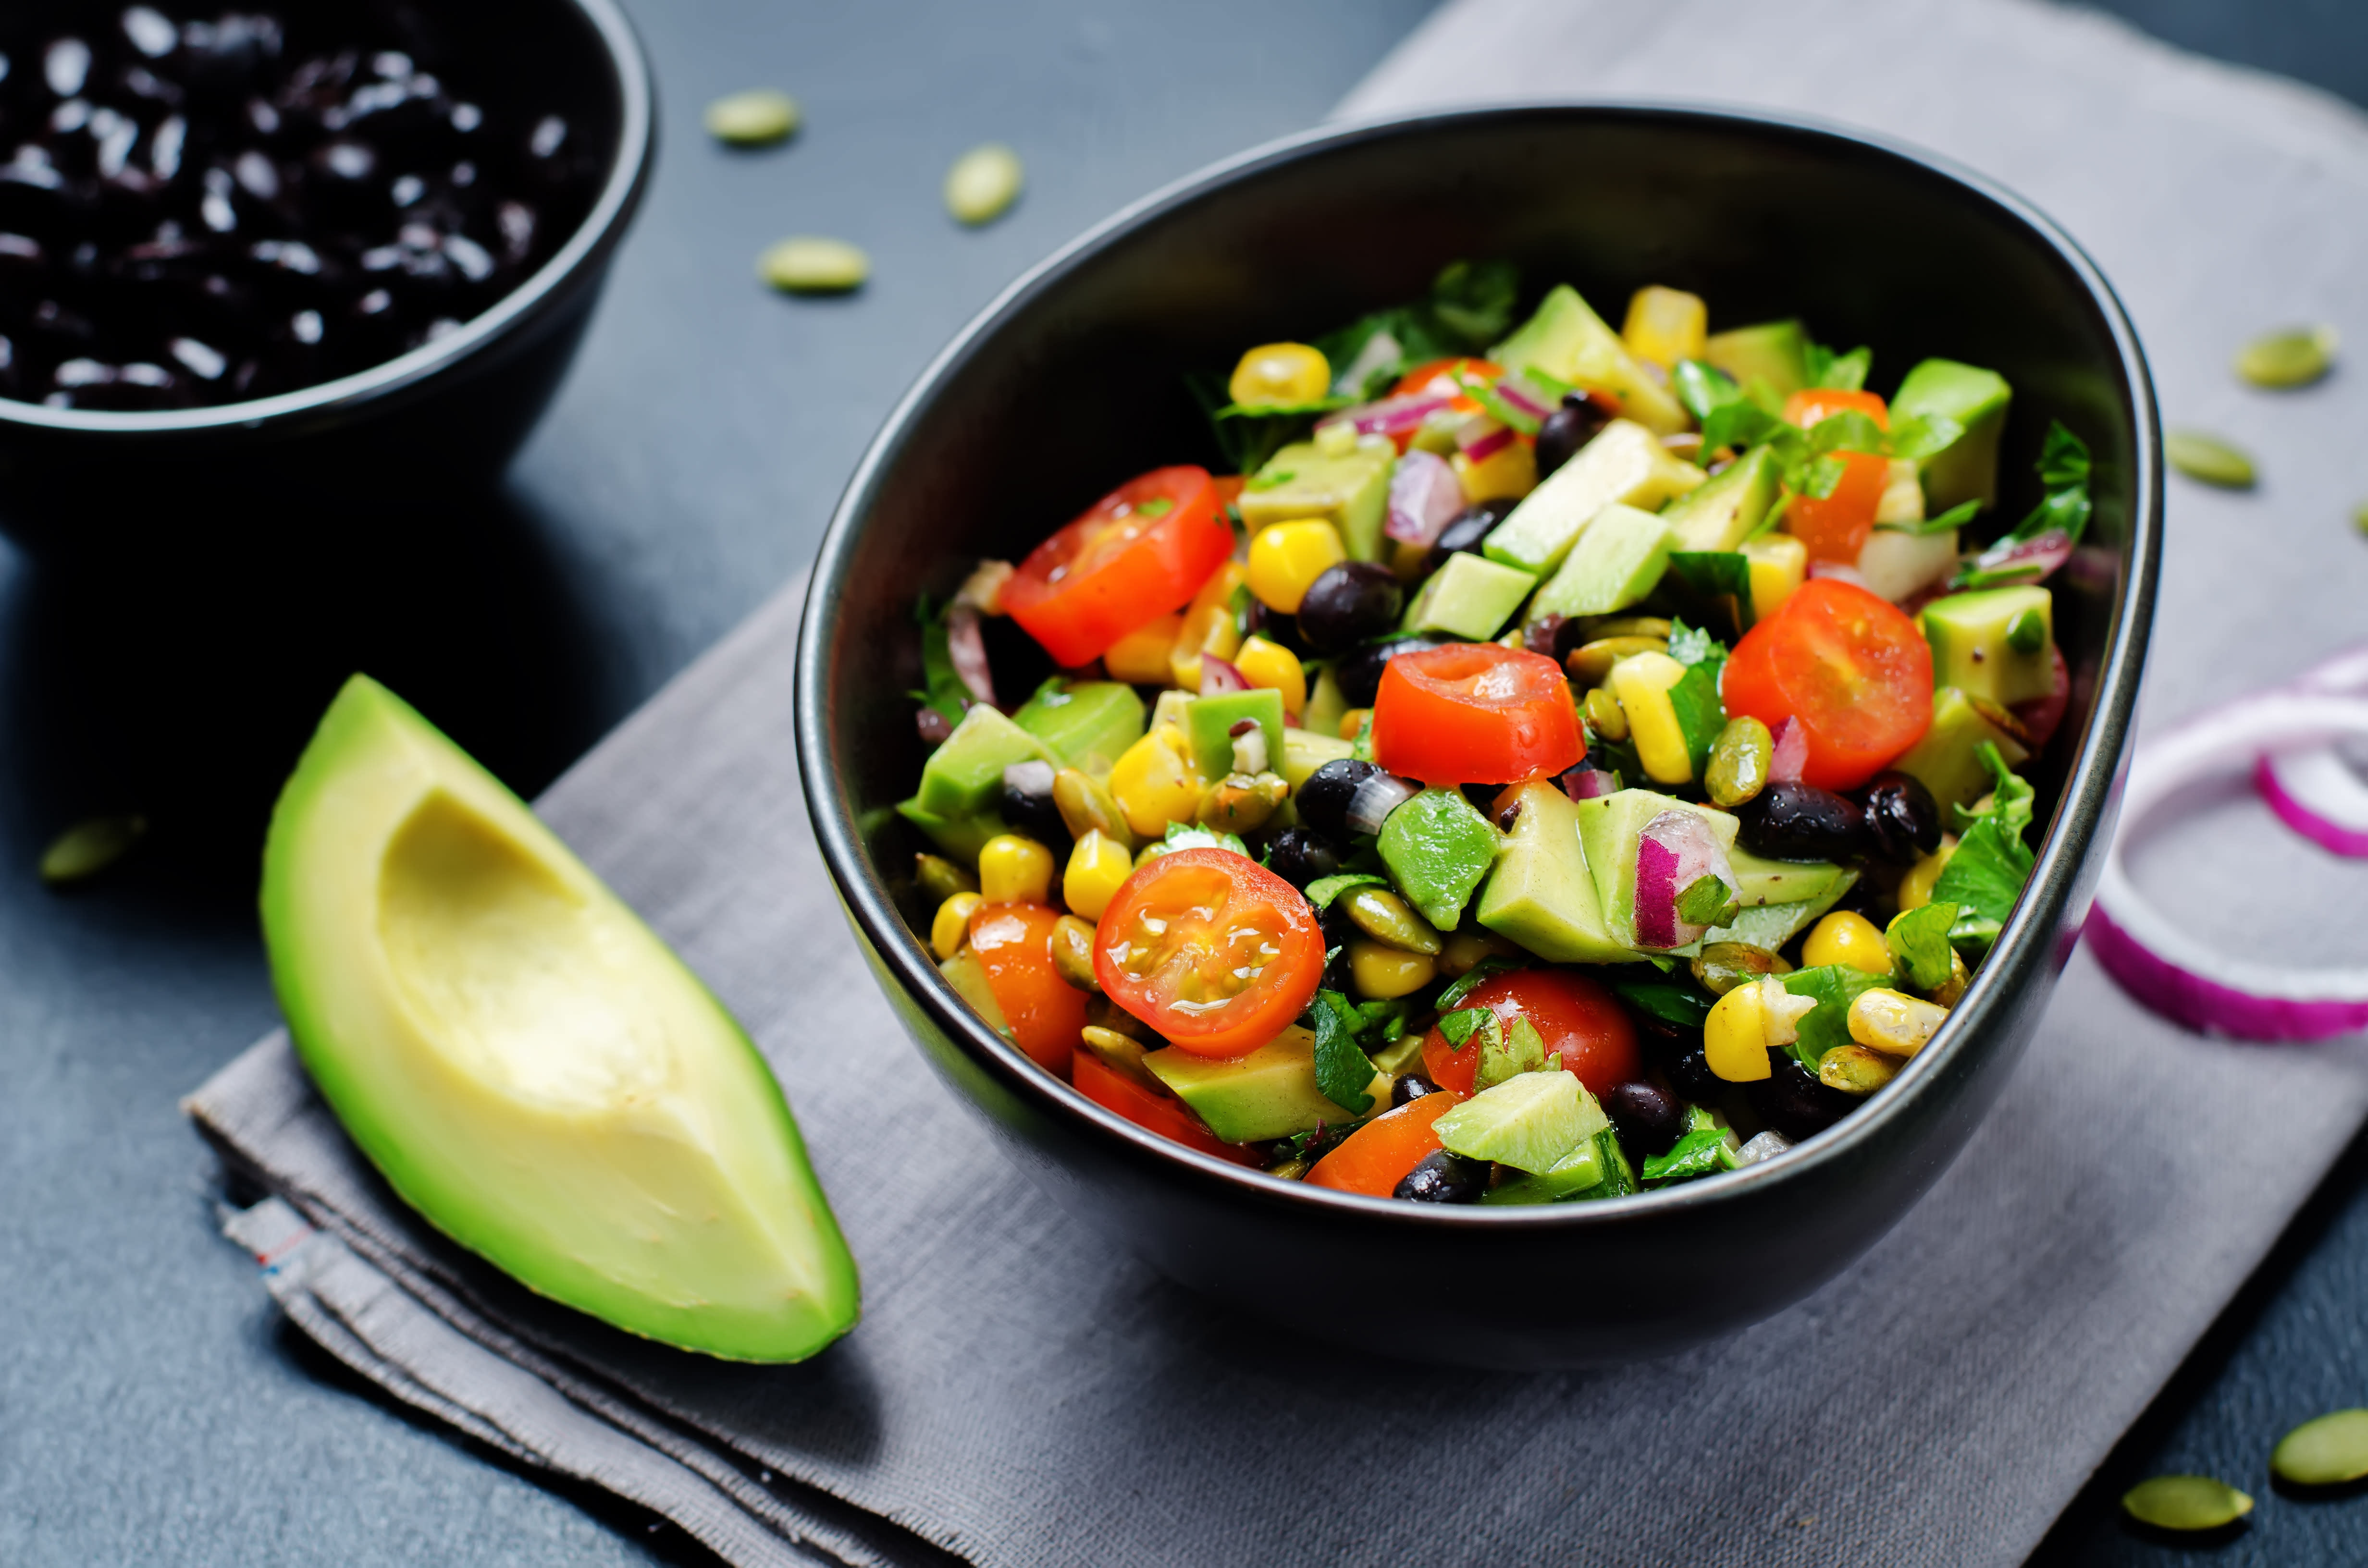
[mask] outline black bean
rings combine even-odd
[[[1321,653],[1337,653],[1394,630],[1404,608],[1403,587],[1389,568],[1371,562],[1341,562],[1326,570],[1306,589],[1296,614],[1299,633],[1310,648]]]
[[[1834,1123],[1859,1103],[1855,1097],[1825,1085],[1804,1069],[1790,1052],[1774,1052],[1770,1077],[1746,1085],[1747,1096],[1753,1108],[1768,1125],[1795,1142],[1811,1136]]]
[[[1508,499],[1491,499],[1472,505],[1449,521],[1421,565],[1425,575],[1441,566],[1452,553],[1478,553],[1487,535],[1511,512],[1517,503]]]
[[[1050,847],[1060,857],[1070,842],[1070,835],[1049,790],[1040,793],[1025,790],[1007,782],[1002,789],[1001,814],[1008,828]]]
[[[1417,1074],[1405,1074],[1396,1078],[1393,1085],[1390,1097],[1392,1108],[1401,1108],[1426,1095],[1437,1092],[1438,1085]]]
[[[1651,1083],[1640,1080],[1616,1085],[1603,1096],[1602,1105],[1632,1161],[1636,1162],[1666,1152],[1683,1132],[1686,1123],[1685,1108],[1678,1100]]]
[[[1711,1069],[1698,1034],[1692,1043],[1666,1052],[1661,1057],[1661,1063],[1673,1086],[1688,1100],[1699,1104],[1713,1103],[1723,1096],[1728,1085]]]
[[[1393,1197],[1412,1201],[1440,1203],[1477,1203],[1487,1188],[1490,1168],[1488,1162],[1474,1160],[1441,1148],[1426,1156],[1395,1187]]]
[[[1244,619],[1244,636],[1256,635],[1273,642],[1304,658],[1313,653],[1299,631],[1295,617],[1270,608],[1251,596]]]
[[[1609,423],[1609,417],[1584,392],[1566,392],[1560,406],[1543,420],[1536,436],[1535,451],[1538,477],[1543,480],[1577,453]]]
[[[1451,640],[1425,633],[1392,638],[1361,646],[1342,656],[1333,666],[1335,679],[1349,707],[1369,709],[1373,703],[1386,662],[1397,654],[1441,645]]]
[[[1797,781],[1772,782],[1757,796],[1735,809],[1739,824],[1738,838],[1748,851],[1765,857],[1795,860],[1838,860],[1865,854],[1870,846],[1865,816],[1855,803],[1835,793]]]
[[[1269,842],[1266,862],[1268,868],[1303,892],[1311,881],[1338,873],[1340,860],[1334,848],[1309,827],[1294,826],[1277,833]]]
[[[1372,762],[1343,757],[1322,765],[1300,786],[1295,797],[1302,823],[1333,845],[1347,844],[1349,835],[1346,815],[1360,785],[1383,771]]]
[[[1937,849],[1942,835],[1941,812],[1929,789],[1914,776],[1894,770],[1877,774],[1858,796],[1873,851],[1879,859],[1903,866]]]

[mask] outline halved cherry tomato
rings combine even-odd
[[[1814,579],[1796,590],[1775,615],[1757,625],[1737,643],[1723,672],[1722,697],[1730,715],[1755,717],[1773,728],[1788,716],[1797,720],[1804,731],[1809,754],[1801,778],[1812,786],[1837,790],[1854,788],[1918,740],[1930,723],[1932,682],[1931,653],[1912,619],[1867,589],[1835,579]]]
[[[1397,1185],[1426,1157],[1442,1145],[1431,1127],[1436,1119],[1465,1097],[1462,1094],[1441,1089],[1379,1116],[1355,1131],[1305,1174],[1306,1185],[1383,1197],[1392,1196]]]
[[[1486,1006],[1508,1029],[1517,1017],[1525,1017],[1540,1035],[1549,1056],[1559,1053],[1564,1069],[1573,1073],[1591,1093],[1600,1096],[1617,1085],[1640,1076],[1640,1059],[1634,1026],[1611,992],[1598,983],[1566,971],[1543,968],[1516,971],[1484,982],[1458,1003],[1458,1008]],[[1424,1039],[1422,1051],[1426,1074],[1442,1089],[1469,1095],[1482,1051],[1475,1042],[1457,1050],[1434,1028]]]
[[[1235,1163],[1254,1165],[1261,1162],[1254,1151],[1221,1141],[1180,1100],[1156,1094],[1104,1063],[1088,1051],[1078,1051],[1074,1059],[1074,1086],[1088,1099],[1137,1124],[1197,1151]]]
[[[1060,916],[1055,910],[1037,903],[983,904],[970,917],[970,938],[996,1000],[1011,1028],[1015,1043],[1040,1065],[1065,1076],[1086,1020],[1086,996],[1061,978],[1052,958],[1051,937]]]
[[[1325,943],[1313,910],[1296,888],[1241,854],[1201,846],[1163,855],[1136,870],[1121,884],[1098,926],[1094,958],[1096,975],[1109,998],[1189,1053],[1209,1057],[1235,1057],[1262,1046],[1292,1023],[1315,994],[1324,966]]]
[[[1439,358],[1420,364],[1403,375],[1392,391],[1394,396],[1435,391],[1452,397],[1451,406],[1463,413],[1479,412],[1483,405],[1456,387],[1456,377],[1461,373],[1493,384],[1505,374],[1503,368],[1492,361],[1466,357]]]
[[[1785,514],[1784,529],[1802,540],[1811,560],[1854,564],[1871,534],[1888,479],[1889,460],[1879,455],[1839,450],[1828,456],[1843,465],[1842,473],[1827,497],[1796,494]]]
[[[1232,551],[1234,534],[1222,515],[1221,494],[1205,469],[1186,465],[1153,470],[1113,491],[1030,553],[1002,589],[1003,607],[1064,667],[1077,667],[1100,655],[1129,632],[1184,605]]]
[[[1880,429],[1889,430],[1888,410],[1883,397],[1870,392],[1819,388],[1797,390],[1787,397],[1782,417],[1787,422],[1806,429],[1835,415],[1845,412],[1866,414]]]
[[[1384,769],[1430,784],[1505,783],[1567,770],[1585,755],[1575,708],[1562,667],[1548,656],[1492,643],[1463,643],[1399,654],[1387,661],[1372,708],[1373,759]]]

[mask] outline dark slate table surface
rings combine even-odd
[[[826,8],[745,0],[631,0],[661,83],[660,172],[575,375],[501,494],[388,517],[354,497],[327,497],[299,539],[260,551],[207,540],[68,571],[0,558],[0,1562],[596,1563],[700,1558],[672,1528],[600,1497],[558,1493],[363,1392],[280,1325],[247,1260],[213,1234],[210,1167],[175,1101],[276,1021],[252,915],[255,854],[270,790],[340,676],[366,667],[407,695],[529,794],[803,564],[864,440],[933,350],[1016,271],[1120,204],[1212,158],[1313,121],[1429,8],[1426,0],[1203,0],[1193,6],[923,0]],[[2043,1559],[2151,1565],[2192,1552],[2135,1538],[2113,1520],[2112,1496],[2162,1468],[2219,1472],[2263,1499],[2249,1531],[2208,1551],[2225,1562],[2358,1561],[2368,1540],[2368,1499],[2294,1501],[2267,1487],[2265,1451],[2291,1421],[2368,1398],[2368,1144],[2349,1155],[2267,1267],[2058,1528]],[[2368,12],[2343,0],[2117,0],[2112,7],[2190,47],[2285,71],[2368,102]],[[842,234],[871,249],[875,280],[853,301],[788,301],[751,281],[757,249],[791,231]],[[103,882],[62,897],[30,874],[49,835],[83,814],[137,809],[154,831]],[[981,233],[958,232],[940,210],[937,185],[956,153],[990,138],[1020,149],[1030,186],[1012,216]],[[700,135],[699,108],[721,91],[779,84],[806,105],[806,131],[776,153],[727,154]]]

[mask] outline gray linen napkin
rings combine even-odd
[[[2253,1050],[2185,1037],[2129,1004],[2080,956],[2003,1102],[1925,1201],[1851,1271],[1802,1305],[1721,1344],[1655,1363],[1552,1377],[1452,1373],[1329,1352],[1212,1310],[1066,1221],[989,1146],[907,1044],[846,934],[797,797],[788,720],[794,588],[692,668],[552,789],[544,814],[717,988],[778,1068],[864,1270],[866,1318],[849,1338],[803,1368],[729,1367],[637,1342],[536,1299],[439,1240],[389,1196],[315,1098],[281,1036],[262,1041],[192,1096],[191,1112],[233,1169],[274,1196],[229,1221],[295,1324],[392,1394],[511,1454],[635,1498],[740,1563],[914,1562],[943,1551],[996,1565],[1357,1563],[2013,1562],[2024,1555],[2248,1274],[2368,1111],[2368,1062],[2358,1043]],[[1783,7],[1617,0],[1470,0],[1428,23],[1349,103],[1359,113],[1482,95],[1625,94],[1774,103],[1878,127],[1952,153],[2023,188],[2093,249],[2137,315],[2171,413],[2248,442],[2269,476],[2255,497],[2175,491],[2147,714],[2162,718],[2282,676],[2358,633],[2368,556],[2347,532],[2360,398],[2351,380],[2278,400],[2233,387],[2224,367],[2237,339],[2274,321],[2329,319],[2368,342],[2355,280],[2368,270],[2368,134],[2354,116],[2300,89],[2186,59],[2096,18],[2008,0],[1838,0]],[[2309,915],[2359,907],[2360,886],[2235,797],[2137,869],[2143,885],[2203,903],[2232,941],[2291,940],[2318,959],[2357,956],[2357,938]]]

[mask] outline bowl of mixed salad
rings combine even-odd
[[[1812,127],[1672,109],[1557,108],[1463,112],[1326,132],[1248,155],[1131,209],[1024,278],[944,353],[877,439],[824,543],[802,636],[798,722],[807,800],[858,931],[923,1051],[1076,1210],[1189,1285],[1331,1338],[1427,1358],[1539,1366],[1668,1348],[1748,1322],[1806,1292],[1873,1242],[1950,1162],[2019,1053],[2076,929],[2142,657],[2159,511],[2152,398],[2136,341],[2106,284],[2071,242],[2009,195],[1906,152]]]

